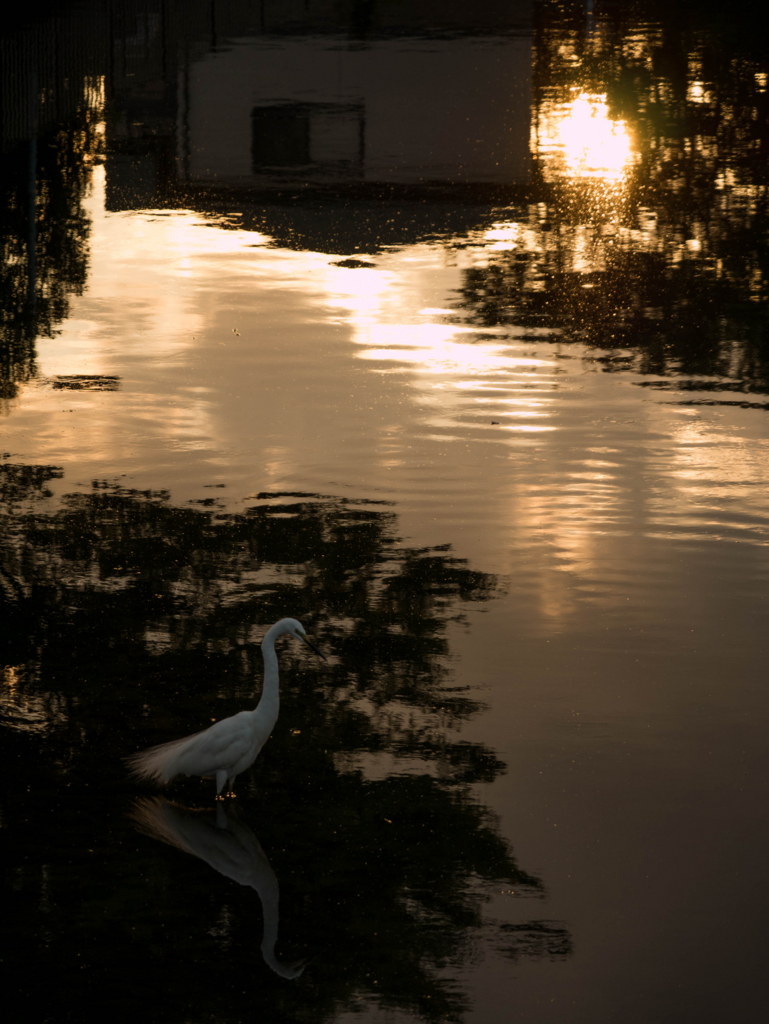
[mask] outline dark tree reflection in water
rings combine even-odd
[[[58,1000],[87,970],[94,1013],[127,970],[134,970],[157,1002],[149,1017],[163,1019],[174,1007],[195,1019],[235,1020],[259,1007],[282,1018],[322,1020],[369,999],[435,1019],[458,1019],[467,1005],[461,988],[448,979],[487,940],[504,955],[563,956],[571,950],[568,935],[557,924],[525,921],[510,935],[482,919],[482,907],[492,892],[541,897],[543,884],[517,867],[490,811],[473,795],[472,784],[492,781],[505,767],[487,746],[458,739],[457,726],[480,708],[474,699],[449,687],[447,625],[461,619],[463,603],[491,600],[501,585],[494,577],[472,571],[446,547],[414,551],[398,543],[396,515],[389,505],[302,494],[260,493],[243,515],[224,514],[216,506],[177,508],[161,493],[136,493],[103,482],[54,506],[45,488],[58,469],[4,465],[2,479],[5,696],[2,709],[4,770],[10,784],[1,814],[9,824],[25,814],[22,860],[4,922],[15,931],[14,965],[41,1020],[53,1011],[34,979],[44,971]],[[131,792],[120,756],[254,704],[262,667],[257,641],[264,627],[288,612],[303,620],[332,661],[321,670],[286,646],[280,653],[283,671],[281,718],[263,758],[239,784],[242,823],[256,831],[281,886],[279,959],[318,958],[295,987],[261,970],[259,904],[192,860],[133,834],[127,816]],[[172,791],[184,803],[208,799],[201,783],[189,780]],[[137,1012],[143,996],[123,1003],[127,1017]]]
[[[644,374],[719,378],[716,382],[697,381],[697,391],[769,392],[769,347],[763,310],[769,294],[768,59],[739,10],[714,7],[662,13],[652,4],[595,4],[595,17],[586,17],[585,4],[539,3],[534,40],[532,135],[541,201],[499,210],[500,227],[506,228],[512,242],[507,251],[489,254],[488,265],[467,269],[460,302],[475,324],[546,326],[557,331],[559,340],[583,342],[610,351],[600,356],[605,371],[637,369]],[[574,112],[579,101],[592,105],[592,116],[579,123]],[[610,148],[626,137],[630,152],[625,160]]]
[[[71,119],[32,142],[17,143],[3,155],[2,200],[0,204],[0,390],[0,399],[14,398],[20,384],[30,381],[37,374],[35,342],[38,337],[52,337],[56,327],[69,315],[70,297],[83,293],[88,273],[90,223],[82,205],[90,180],[92,164],[99,153],[100,140],[96,124],[102,115],[96,94],[84,86],[81,105]]]

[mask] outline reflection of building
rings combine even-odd
[[[109,211],[170,206],[239,210],[244,225],[260,230],[284,244],[343,253],[417,240],[448,228],[460,232],[474,226],[503,189],[525,188],[530,175],[529,122],[531,62],[531,3],[488,0],[470,12],[464,3],[415,0],[409,4],[318,2],[252,4],[248,2],[168,4],[151,17],[139,1],[120,19],[107,86],[110,108],[107,130],[106,204]],[[355,205],[357,217],[329,207],[297,205],[297,192],[308,186],[330,188]],[[427,196],[407,194],[405,210],[381,200],[426,184],[443,186]]]
[[[262,36],[204,55],[182,71],[178,159],[178,179],[194,185],[266,185],[279,178],[306,181],[524,183],[529,177],[530,40],[520,37],[442,39],[418,42],[398,38],[374,41],[364,48],[334,36],[294,39]]]
[[[400,182],[525,183],[529,178],[528,119],[531,67],[531,0],[485,0],[471,8],[457,0],[412,0],[408,3],[357,3],[352,0],[262,0],[195,0],[161,3],[157,0],[115,0],[107,89],[111,110],[108,131],[107,205],[113,210],[166,204],[175,187],[263,187],[294,181],[298,183]]]
[[[484,0],[472,6],[458,0],[410,0],[406,3],[346,0],[82,0],[77,4],[41,4],[39,17],[17,13],[0,31],[0,145],[4,155],[5,194],[0,229],[4,318],[0,330],[0,398],[14,396],[18,383],[34,374],[34,337],[49,332],[67,313],[67,295],[82,289],[86,274],[88,225],[80,208],[92,161],[106,152],[106,207],[112,210],[221,202],[220,187],[328,184],[342,186],[384,183],[521,183],[527,181],[530,43],[522,34],[531,22],[531,0]],[[325,213],[272,207],[265,229],[293,244],[334,237],[333,250],[343,252],[432,233],[437,219],[463,229],[476,218],[465,205],[442,201],[439,210],[415,203],[404,218],[377,197],[361,218],[347,217],[330,228]]]

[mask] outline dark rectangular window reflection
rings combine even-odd
[[[273,167],[293,167],[307,165],[310,161],[310,118],[305,105],[286,105],[278,107],[256,107],[252,112],[252,153],[254,169]]]
[[[357,170],[362,166],[364,153],[364,109],[362,104],[337,104],[309,103],[256,107],[252,111],[252,159],[254,172],[302,167],[321,173],[344,169]]]

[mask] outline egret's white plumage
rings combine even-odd
[[[284,618],[271,627],[264,637],[261,645],[264,665],[264,680],[261,698],[253,711],[244,711],[215,723],[204,731],[141,751],[126,759],[133,775],[165,785],[178,775],[197,775],[215,778],[217,797],[227,782],[230,792],[236,777],[253,763],[270,735],[279,715],[279,678],[278,661],[274,646],[276,639],[285,634],[295,635],[322,657],[321,653],[309,639],[300,623],[293,618]]]

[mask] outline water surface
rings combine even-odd
[[[749,21],[703,9],[549,4],[432,8],[169,4],[79,5],[4,33],[2,325],[0,329],[3,675],[4,962],[25,1021],[147,1017],[151,1020],[712,1021],[756,1016],[765,964],[767,544],[767,61]],[[162,798],[127,779],[122,757],[255,704],[261,681],[260,637],[285,614],[300,618],[330,659],[326,666],[283,641],[281,718],[257,765],[239,780],[237,804],[216,810],[210,782],[179,781]]]

